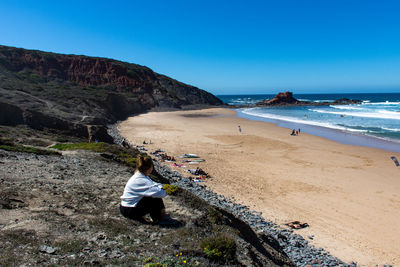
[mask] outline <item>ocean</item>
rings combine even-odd
[[[238,116],[247,119],[263,121],[275,123],[282,127],[286,127],[292,129],[300,129],[304,132],[334,140],[342,143],[356,145],[361,145],[379,148],[391,151],[400,152],[400,93],[365,93],[363,94],[293,94],[295,98],[302,101],[320,102],[324,101],[331,102],[338,99],[345,98],[361,100],[361,104],[341,105],[313,106],[265,107],[240,108],[236,109]],[[243,106],[256,103],[256,102],[274,97],[274,95],[219,95],[218,97],[225,103],[233,105]]]

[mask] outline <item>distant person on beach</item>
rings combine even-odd
[[[296,131],[297,130],[293,129],[291,135],[294,136],[296,135]]]
[[[153,170],[153,162],[151,158],[147,156],[139,156],[137,168],[133,176],[128,181],[124,189],[123,195],[121,197],[120,211],[123,216],[130,219],[142,221],[144,215],[149,214],[152,219],[153,223],[163,225],[171,225],[177,223],[177,221],[170,218],[165,212],[165,207],[162,198],[166,196],[166,192],[162,188],[162,184],[156,183],[148,176]]]
[[[241,125],[238,125],[238,129],[241,134],[242,130],[240,126]]]

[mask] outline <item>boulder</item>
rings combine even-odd
[[[113,140],[113,138],[109,135],[107,131],[107,127],[103,125],[87,125],[88,135],[88,140],[89,142],[100,141],[98,142],[114,143]]]
[[[21,109],[17,106],[8,103],[0,102],[0,124],[5,125],[13,126],[21,124],[24,122],[23,117],[23,113]]]
[[[288,91],[282,93],[281,92],[277,94],[274,98],[271,99],[258,102],[256,105],[260,106],[269,105],[279,105],[296,104],[300,103],[297,99],[293,97],[293,93]]]

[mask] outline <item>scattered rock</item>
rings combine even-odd
[[[45,245],[41,245],[39,248],[39,250],[40,252],[50,254],[54,254],[56,251],[56,249],[52,247]]]

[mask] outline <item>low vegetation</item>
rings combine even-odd
[[[107,146],[106,144],[102,142],[94,143],[83,142],[81,143],[65,143],[53,145],[51,148],[52,148],[65,151],[66,150],[88,150],[98,152],[106,152],[107,150]]]
[[[135,149],[126,149],[114,144],[110,144],[102,142],[80,142],[78,143],[62,143],[54,145],[50,148],[57,149],[62,151],[71,150],[85,150],[103,153],[108,153],[103,156],[107,158],[118,161],[132,168],[136,168],[137,158],[139,154],[139,151]]]
[[[10,139],[6,139],[0,138],[0,149],[16,152],[31,153],[39,155],[61,155],[59,152],[48,150],[38,148],[29,146],[22,145],[20,144],[14,143],[14,141]]]
[[[203,250],[203,253],[212,260],[218,262],[229,262],[235,260],[236,248],[236,244],[233,238],[220,234],[217,234],[219,235],[208,237],[203,239],[200,245]]]
[[[83,248],[86,243],[86,241],[82,239],[76,239],[74,240],[69,240],[57,242],[54,245],[57,249],[59,253],[65,254],[72,253],[79,253]]]
[[[174,185],[168,184],[164,184],[163,187],[164,190],[166,191],[167,195],[176,195],[181,189],[178,187]]]

